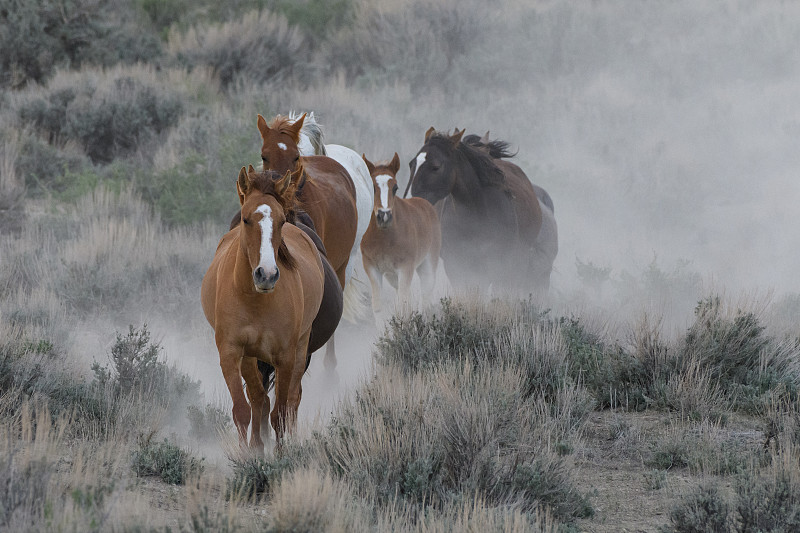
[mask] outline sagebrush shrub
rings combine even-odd
[[[162,442],[155,443],[147,441],[143,443],[132,453],[132,467],[137,476],[157,476],[167,483],[177,485],[185,484],[186,480],[191,476],[201,475],[203,468],[202,461],[193,457],[186,451],[164,439]]]
[[[79,68],[84,65],[112,66],[120,62],[128,64],[153,59],[161,55],[161,47],[157,37],[127,22],[132,14],[127,3],[118,3],[105,0],[72,0],[59,2],[54,0],[32,0],[21,2],[10,0],[0,0],[0,49],[4,50],[0,58],[0,87],[20,88],[31,82],[42,83],[47,81],[57,67]]]
[[[241,80],[256,83],[274,83],[290,79],[302,79],[306,72],[310,71],[310,55],[302,34],[294,27],[289,25],[285,17],[265,10],[247,13],[237,20],[220,24],[199,24],[184,32],[172,32],[169,39],[169,50],[181,64],[190,68],[211,67],[224,89]]]
[[[776,394],[791,400],[797,398],[800,375],[794,362],[798,348],[797,342],[789,343],[776,341],[767,335],[756,313],[738,309],[733,313],[725,308],[720,296],[709,296],[699,302],[695,310],[695,321],[686,333],[679,364],[684,368],[696,363],[700,368],[708,371],[712,380],[727,394],[735,408],[754,413],[763,413]]]
[[[22,122],[32,125],[40,135],[51,143],[64,143],[71,141],[78,143],[94,163],[107,163],[116,158],[129,156],[177,122],[184,110],[184,105],[180,96],[165,84],[153,79],[152,75],[144,70],[130,70],[119,69],[101,76],[63,77],[41,91],[39,95],[31,95],[22,99],[16,110]]]

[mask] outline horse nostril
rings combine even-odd
[[[280,271],[276,268],[274,273],[270,278],[268,281],[273,285],[278,281],[280,275]]]
[[[266,277],[265,272],[263,268],[259,266],[254,271],[253,278],[254,276],[254,281],[257,283],[262,283],[265,281]]]

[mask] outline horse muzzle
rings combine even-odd
[[[280,275],[279,269],[276,266],[273,271],[269,272],[264,267],[258,266],[253,273],[253,277],[255,288],[257,292],[266,293],[272,292],[274,289]]]
[[[393,215],[391,210],[378,209],[375,215],[377,227],[384,229],[388,227],[393,219]]]

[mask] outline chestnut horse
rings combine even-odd
[[[390,163],[374,164],[362,155],[369,171],[374,185],[374,207],[369,226],[361,242],[362,261],[371,284],[373,312],[377,316],[381,309],[381,296],[382,280],[384,276],[397,291],[402,302],[408,300],[410,286],[415,269],[420,278],[423,297],[430,296],[434,285],[441,244],[441,230],[436,212],[431,203],[419,198],[402,199],[396,195],[398,187],[396,177],[401,162],[396,152]]]
[[[222,372],[233,401],[233,419],[242,443],[246,442],[248,426],[251,426],[250,446],[263,450],[261,435],[262,408],[269,410],[269,402],[257,364],[261,360],[275,369],[275,405],[270,416],[278,443],[287,428],[293,427],[302,393],[301,380],[307,366],[310,335],[323,298],[324,284],[323,262],[313,241],[304,231],[285,221],[291,220],[296,202],[297,174],[294,180],[289,172],[282,178],[272,173],[257,173],[251,165],[249,170],[241,169],[236,183],[241,206],[241,223],[222,237],[201,286],[201,301],[205,315],[214,330]],[[243,377],[247,385],[248,403],[242,385]]]
[[[282,175],[286,172],[301,173],[298,191],[299,206],[308,215],[327,252],[327,257],[336,273],[342,288],[346,288],[348,265],[356,239],[358,220],[355,186],[348,172],[341,164],[326,156],[300,156],[298,145],[305,115],[293,121],[288,118],[279,115],[269,125],[259,113],[257,124],[263,141],[261,153],[264,170],[273,170]],[[325,365],[330,372],[336,367],[334,336],[330,338],[326,352]]]
[[[501,291],[546,293],[549,288],[552,265],[557,252],[557,235],[552,211],[543,212],[542,205],[531,182],[518,166],[491,156],[488,150],[462,143],[463,130],[452,135],[437,132],[431,127],[426,134],[423,146],[409,164],[411,172],[410,182],[412,194],[425,199],[437,206],[442,228],[442,259],[450,280],[455,286],[491,287]],[[544,218],[547,222],[542,231]]]

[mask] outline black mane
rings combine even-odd
[[[481,150],[463,142],[459,142],[455,152],[462,155],[473,168],[481,185],[485,187],[492,187],[506,189],[504,173],[495,163],[490,154],[486,153]],[[446,151],[454,151],[453,145],[451,139],[443,134],[433,133],[427,142],[441,147]]]
[[[465,136],[462,140],[463,143],[479,149],[487,149],[490,156],[497,159],[504,158],[511,158],[517,155],[517,152],[511,153],[509,150],[510,143],[500,140],[496,140],[484,143],[478,135],[472,134]]]

